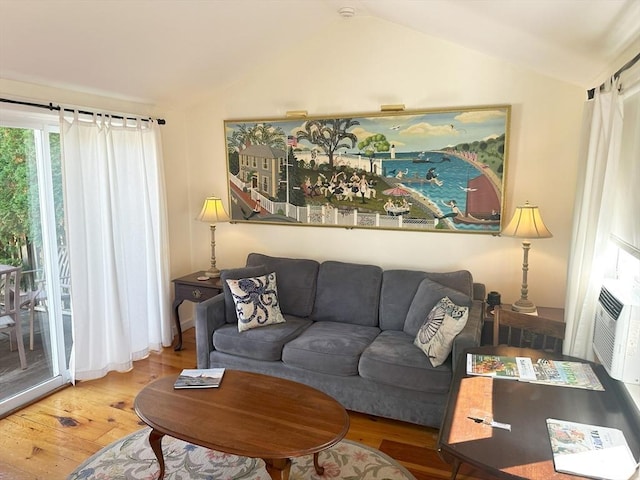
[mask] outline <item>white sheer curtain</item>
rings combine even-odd
[[[579,164],[580,175],[578,179],[573,224],[571,253],[569,259],[567,293],[565,306],[566,336],[563,349],[565,354],[593,360],[592,340],[594,311],[611,252],[609,240],[614,203],[623,119],[623,104],[618,92],[618,81],[613,79],[606,91],[596,91],[593,99],[585,104]]]
[[[71,116],[61,112],[61,139],[63,154],[63,172],[72,286],[73,324],[73,347],[70,371],[74,380],[98,378],[113,370],[124,371],[131,369],[133,361],[147,356],[150,350],[158,350],[171,344],[168,259],[168,241],[164,184],[159,128],[155,122],[140,121],[123,123],[108,116],[87,117],[76,113]]]

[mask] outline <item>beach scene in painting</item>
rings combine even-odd
[[[358,117],[281,119],[258,121],[225,121],[231,217],[233,221],[261,222],[343,227],[424,230],[475,233],[496,233],[500,231],[510,108],[506,106],[431,112],[401,112]]]

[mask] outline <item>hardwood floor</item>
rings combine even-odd
[[[184,332],[183,350],[175,353],[171,347],[160,353],[151,354],[147,359],[135,362],[133,371],[125,373],[111,373],[101,379],[79,383],[73,387],[68,387],[16,412],[0,421],[0,480],[48,479],[64,479],[84,460],[108,444],[145,426],[133,411],[133,400],[142,387],[156,378],[178,373],[182,368],[195,368],[195,351],[194,330]],[[419,480],[440,480],[449,478],[451,470],[439,457],[435,449],[438,430],[350,412],[351,426],[346,438],[375,447],[402,463]],[[457,479],[462,480],[493,480],[491,477],[463,464]]]

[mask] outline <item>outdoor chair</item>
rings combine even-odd
[[[34,346],[34,329],[35,309],[38,303],[39,302],[44,300],[44,293],[42,285],[35,290],[20,291],[18,297],[18,305],[20,310],[28,310],[29,314],[29,327],[30,331],[29,338],[29,347],[33,352]]]
[[[12,337],[16,338],[21,367],[23,370],[27,368],[26,356],[19,314],[19,301],[13,293],[15,291],[19,291],[20,286],[21,268],[4,265],[0,265],[0,332],[9,334],[9,341],[11,351],[12,349]]]

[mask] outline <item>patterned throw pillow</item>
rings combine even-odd
[[[232,295],[238,320],[238,329],[240,332],[258,327],[285,322],[279,306],[276,281],[276,274],[273,272],[263,276],[233,280],[233,279],[226,280]]]
[[[434,306],[428,315],[426,320],[415,337],[414,344],[420,348],[427,356],[434,367],[441,365],[447,358],[451,352],[454,338],[465,326],[468,318],[469,308],[456,305],[448,297],[444,297]]]

